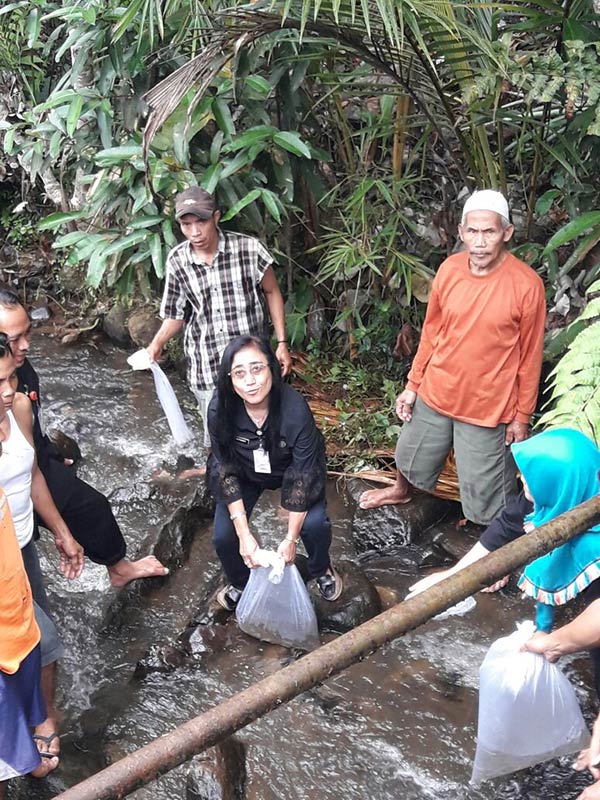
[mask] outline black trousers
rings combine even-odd
[[[105,496],[77,477],[73,468],[67,466],[55,459],[49,459],[42,469],[45,479],[54,502],[76,541],[83,547],[86,557],[96,563],[112,566],[125,557],[126,551],[126,544],[109,502]]]
[[[243,589],[249,579],[250,571],[244,563],[239,551],[239,541],[226,504],[218,503],[215,511],[213,535],[213,543],[229,583],[239,589]],[[308,509],[300,535],[308,555],[308,570],[311,578],[319,577],[325,574],[330,565],[329,552],[331,541],[331,526],[327,515],[326,502],[324,497]],[[247,485],[242,485],[243,501],[248,518],[263,491],[259,488]]]

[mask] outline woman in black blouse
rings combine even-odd
[[[254,556],[258,544],[249,527],[249,516],[263,490],[281,488],[281,505],[290,512],[287,534],[277,549],[288,564],[294,561],[297,541],[301,538],[307,552],[309,575],[316,580],[321,594],[327,600],[336,600],[342,592],[342,580],[330,563],[331,526],[327,514],[325,495],[326,466],[324,442],[305,399],[288,384],[283,383],[279,364],[267,341],[255,336],[240,336],[230,342],[221,359],[216,390],[208,409],[208,425],[212,448],[207,467],[209,485],[216,499],[213,541],[229,584],[217,594],[217,601],[228,610],[235,610],[252,568],[257,566]]]

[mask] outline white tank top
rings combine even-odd
[[[27,545],[32,538],[34,527],[34,512],[31,494],[31,482],[34,459],[34,450],[21,431],[11,410],[7,410],[10,427],[9,437],[2,443],[2,454],[0,458],[0,483],[8,501],[19,545],[21,549]]]

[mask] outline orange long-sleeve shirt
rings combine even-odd
[[[426,404],[445,416],[485,427],[491,427],[516,420],[527,424],[536,404],[541,368],[546,308],[543,282],[531,267],[508,253],[500,266],[488,275],[474,275],[470,270],[466,251],[445,259],[434,280],[419,347],[408,377],[407,388],[415,391]]]
[[[13,675],[19,668],[20,664],[39,642],[40,634],[34,615],[31,591],[6,498],[3,492],[0,488],[0,671]]]

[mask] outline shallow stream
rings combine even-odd
[[[476,788],[468,787],[476,736],[478,668],[492,640],[513,630],[515,621],[531,616],[532,606],[513,591],[478,596],[476,608],[466,616],[430,622],[237,734],[246,749],[247,778],[246,797],[250,800],[478,800],[485,798],[544,800],[573,800],[589,781],[571,770],[569,757]],[[58,703],[62,710],[63,754],[60,770],[43,783],[28,779],[12,783],[10,800],[44,800],[283,666],[290,659],[287,650],[250,639],[238,630],[234,619],[209,628],[192,664],[134,680],[135,664],[154,646],[176,640],[214,585],[217,564],[210,541],[210,525],[198,529],[187,561],[166,580],[156,581],[147,591],[130,594],[107,628],[111,610],[119,607],[117,592],[109,587],[105,569],[88,562],[81,580],[69,583],[59,576],[52,544],[45,535],[42,549],[51,602],[68,650],[59,672]],[[172,481],[178,455],[155,397],[150,374],[130,372],[123,353],[107,344],[62,348],[51,339],[39,337],[31,357],[40,373],[47,426],[56,425],[79,441],[84,458],[79,474],[110,497],[133,556],[149,553],[152,534],[195,489],[194,480]],[[329,509],[334,528],[333,558],[356,559],[351,537],[352,505],[333,483],[329,488]],[[402,561],[389,554],[363,564],[372,580],[404,594],[416,576]],[[264,495],[255,514],[255,527],[267,545],[282,536],[286,526],[274,495]],[[156,800],[186,798],[187,764],[131,796]],[[593,718],[593,701],[587,657],[568,660],[565,669],[577,688],[588,721]],[[174,381],[189,421],[198,429],[193,406],[184,385]],[[202,464],[201,449],[189,454]]]

